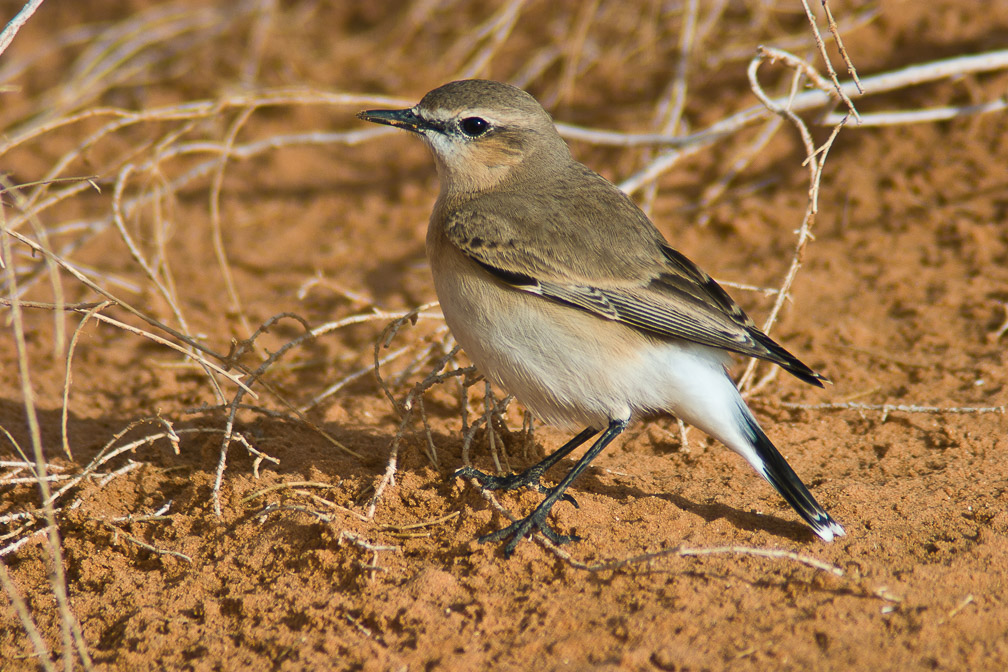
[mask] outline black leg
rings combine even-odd
[[[553,488],[548,489],[548,496],[527,516],[498,531],[480,538],[480,542],[508,540],[503,549],[506,556],[511,554],[521,539],[532,534],[535,529],[540,529],[552,542],[560,544],[577,538],[558,534],[548,527],[546,519],[552,507],[563,495],[565,490],[603,449],[627,427],[628,420],[613,420],[595,443],[591,446],[559,484]],[[582,442],[596,432],[586,430],[574,438]],[[568,444],[556,452],[560,452],[568,447]],[[545,462],[553,458],[555,454],[549,457]]]
[[[493,490],[507,490],[525,487],[533,487],[543,493],[548,493],[549,489],[542,485],[540,481],[543,474],[563,458],[599,431],[589,427],[540,462],[527,469],[519,474],[512,474],[505,476],[494,476],[477,470],[472,467],[462,467],[454,473],[455,477],[474,478],[486,489]],[[563,499],[570,501],[576,508],[577,502],[568,495],[564,495]]]

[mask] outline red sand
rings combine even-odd
[[[585,572],[534,543],[522,543],[510,560],[473,539],[506,524],[470,486],[449,476],[461,463],[462,438],[455,381],[433,388],[425,402],[439,463],[432,467],[420,425],[411,426],[400,451],[397,475],[369,521],[359,519],[385,466],[399,420],[370,375],[353,382],[309,416],[362,459],[337,450],[308,426],[250,411],[239,414],[238,428],[280,465],[254,463],[239,444],[231,447],[219,519],[210,506],[220,434],[184,436],[178,456],[163,439],[109,462],[103,473],[137,460],[141,466],[108,482],[88,481],[61,503],[81,503],[58,514],[71,601],[97,669],[570,670],[1002,670],[1008,668],[1008,442],[1005,415],[792,409],[782,402],[992,406],[1006,404],[1008,334],[997,335],[1008,301],[1008,126],[1002,113],[942,123],[844,130],[828,157],[815,235],[774,337],[836,383],[822,392],[781,374],[751,399],[770,436],[848,535],[832,544],[821,543],[738,457],[691,429],[686,449],[668,417],[633,426],[570,490],[581,506],[557,505],[556,526],[586,539],[563,549],[580,562],[612,561],[666,549],[741,546],[801,553],[844,570],[841,577],[792,560],[730,553],[693,557],[667,555],[612,570]],[[400,311],[435,299],[423,255],[424,225],[438,187],[430,157],[412,138],[391,136],[362,144],[279,150],[228,167],[221,201],[226,247],[250,323],[290,310],[314,325],[366,311],[333,288],[349,289],[386,310]],[[441,13],[414,31],[391,2],[344,9],[286,2],[266,36],[260,83],[389,93],[414,99],[456,72],[472,53],[451,46],[493,10],[476,3]],[[106,326],[86,326],[76,354],[68,429],[74,461],[59,456],[63,364],[52,358],[53,316],[38,310],[25,317],[44,444],[56,464],[77,471],[131,420],[159,413],[182,427],[223,428],[223,413],[185,414],[214,397],[205,377],[168,351]],[[703,151],[663,178],[653,217],[675,246],[719,279],[777,287],[787,268],[806,201],[807,178],[795,132],[786,128],[708,211],[710,224],[698,227],[694,205],[704,187],[721,176],[752,133]],[[581,54],[607,50],[552,107],[558,119],[599,127],[644,131],[672,74],[679,30],[649,31],[603,2]],[[1008,6],[989,4],[882,2],[878,19],[845,38],[862,76],[918,62],[996,48],[1008,33]],[[210,242],[208,181],[171,202],[170,266],[192,331],[223,352],[243,331],[231,309]],[[117,88],[96,103],[138,108],[216,95],[233,87],[252,29],[248,25],[179,56],[183,73],[165,65],[148,88]],[[286,397],[300,404],[370,361],[383,320],[332,333],[292,352],[266,376]],[[755,103],[745,80],[745,59],[711,65],[700,55],[685,115],[698,128]],[[44,545],[39,536],[3,559],[51,651],[62,649]],[[581,12],[532,2],[491,64],[490,76],[509,78],[561,27],[575,25]],[[1008,75],[974,76],[864,101],[862,111],[980,102],[1005,93]],[[732,8],[702,45],[711,55],[807,32],[801,12],[765,13],[777,22],[751,26],[748,14]],[[241,137],[358,126],[352,109],[309,107],[258,111]],[[25,56],[52,34],[95,17],[122,20],[114,2],[87,18],[56,2],[45,4],[5,57]],[[4,161],[20,181],[36,179],[87,130],[75,125]],[[93,239],[71,258],[149,288],[115,232]],[[29,447],[12,345],[2,348],[0,424]],[[33,669],[32,647],[7,599],[0,600],[0,657],[3,669]],[[512,467],[521,468],[562,443],[564,435],[539,427],[526,455],[519,407],[511,405],[505,441]],[[610,177],[624,177],[640,166],[640,153],[572,145],[577,156]],[[154,547],[188,555],[191,562],[143,549],[102,521],[151,513],[170,500],[166,519],[114,525]],[[35,486],[3,486],[0,516],[38,506]],[[45,224],[110,209],[110,181],[103,195],[83,196]],[[400,332],[390,348],[437,339],[434,319]],[[173,323],[169,308],[148,288],[137,294],[116,288],[146,310]],[[288,319],[258,341],[273,352],[302,329]],[[27,82],[21,94],[4,93],[12,111],[60,77],[55,62],[51,82]],[[732,292],[760,322],[772,300],[737,288]],[[528,511],[540,496],[528,492],[498,497],[510,511]],[[564,72],[556,68],[530,88],[548,99]],[[482,432],[471,448],[475,464],[493,468]],[[326,513],[325,521],[289,508],[258,516],[266,504],[288,504]],[[112,150],[103,145],[77,174],[100,170]],[[295,291],[318,272],[326,280],[301,299]],[[70,300],[95,298],[68,282]],[[649,38],[661,47],[658,55],[635,48]],[[317,485],[265,491],[269,486],[305,481]],[[284,409],[259,386],[261,405]],[[140,131],[155,143],[168,127]],[[4,441],[0,460],[16,457]]]

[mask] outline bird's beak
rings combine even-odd
[[[426,121],[418,115],[411,109],[402,109],[400,110],[369,110],[363,111],[357,114],[357,118],[367,121],[380,124],[388,125],[419,133],[429,127]]]

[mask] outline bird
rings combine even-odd
[[[577,502],[565,491],[599,453],[637,419],[667,412],[698,428],[743,457],[776,490],[820,539],[831,541],[845,530],[824,510],[770,440],[743,399],[727,370],[733,353],[772,362],[806,383],[822,387],[825,379],[760,330],[736,302],[710,276],[669,244],[649,218],[623,191],[574,158],[546,109],[528,92],[500,81],[469,79],[449,82],[430,91],[412,108],[365,110],[357,117],[417,133],[433,153],[440,185],[426,233],[426,250],[439,304],[453,337],[484,376],[507,391],[545,423],[577,433],[568,443],[520,474],[495,476],[466,467],[454,472],[489,489],[533,488],[546,495],[530,514],[479,539],[502,542],[505,557],[537,530],[558,545],[580,538],[557,533],[547,522],[552,507],[560,500]],[[593,437],[594,441],[559,483],[549,488],[540,481],[547,470]]]

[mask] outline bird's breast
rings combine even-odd
[[[662,409],[660,394],[647,380],[661,374],[648,353],[661,346],[652,339],[624,325],[501,283],[452,244],[433,225],[428,233],[427,248],[435,286],[445,319],[455,338],[482,374],[509,392],[545,422],[572,430],[589,426],[602,429],[613,419],[629,419],[633,411]]]

